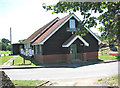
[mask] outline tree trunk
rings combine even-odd
[[[118,39],[118,58],[120,58],[120,39]]]
[[[120,53],[120,38],[118,41],[118,53]],[[119,57],[120,57],[120,56],[119,55]]]

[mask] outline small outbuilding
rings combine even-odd
[[[19,55],[20,53],[21,48],[24,48],[24,44],[20,43],[14,43],[16,44],[12,44],[12,49],[13,55]]]

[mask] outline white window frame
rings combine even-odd
[[[40,50],[40,55],[42,55],[42,46],[41,45],[39,46]]]
[[[39,54],[38,53],[37,49],[38,51],[37,46],[38,45],[35,45],[35,54]]]
[[[72,28],[76,28],[75,25],[75,20],[74,19],[70,19],[69,22],[69,27]]]

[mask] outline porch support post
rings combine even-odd
[[[83,59],[85,63],[87,60],[87,53],[85,53],[85,45],[83,43]]]
[[[86,63],[87,60],[87,53],[83,53],[83,58]]]

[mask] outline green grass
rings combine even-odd
[[[13,85],[22,86],[36,86],[46,81],[38,80],[13,80],[11,81],[15,84]]]
[[[21,66],[30,65],[35,65],[33,63],[31,64],[31,61],[27,58],[25,58],[25,64],[23,63],[24,59],[23,57],[19,56],[18,57],[14,59],[14,65],[13,64],[10,66]]]
[[[2,65],[13,57],[14,56],[4,56],[0,57],[0,65]]]
[[[11,54],[11,51],[0,51],[0,54]]]
[[[98,58],[101,60],[120,60],[120,57],[111,55],[109,55],[109,52],[118,52],[116,51],[107,50],[101,51],[101,49],[100,48],[98,54],[99,54]]]
[[[103,80],[104,79],[100,79],[98,80],[99,82]]]
[[[120,58],[118,56],[108,55],[99,55],[98,59],[99,58],[101,60],[120,60]]]

